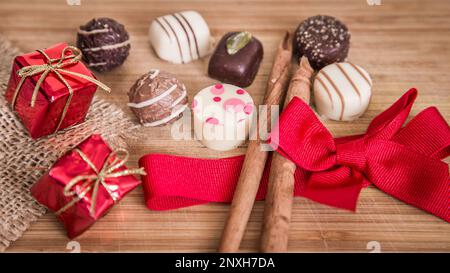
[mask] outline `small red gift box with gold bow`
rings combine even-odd
[[[129,155],[125,150],[113,151],[99,135],[92,135],[81,143],[77,147],[60,158],[51,168],[31,189],[31,193],[36,200],[57,214],[60,220],[64,225],[70,238],[74,238],[86,230],[100,218],[104,216],[115,203],[119,201],[129,192],[139,185],[140,181],[133,174],[146,174],[142,169],[129,169],[124,165]],[[121,157],[120,153],[125,153],[125,157]]]
[[[81,61],[82,54],[78,48],[70,46],[64,43],[60,43],[48,48],[17,56],[14,61],[10,78],[5,95],[6,99],[17,113],[23,124],[32,138],[37,138],[51,134],[84,121],[95,92],[98,85],[109,92],[109,88],[97,80],[91,72]]]

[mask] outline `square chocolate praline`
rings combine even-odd
[[[238,32],[230,32],[223,36],[210,59],[208,71],[209,76],[222,82],[231,84],[242,87],[247,87],[252,83],[257,73],[261,61],[263,57],[263,48],[261,43],[257,38],[252,37],[250,42],[233,55],[228,54],[226,44],[229,37],[237,33]]]

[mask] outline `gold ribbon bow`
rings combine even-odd
[[[21,88],[27,77],[34,76],[40,74],[42,74],[38,80],[33,91],[30,106],[34,107],[41,85],[50,72],[54,73],[68,89],[69,95],[57,126],[56,127],[55,132],[57,132],[64,119],[73,96],[73,90],[62,74],[66,74],[84,79],[95,84],[107,92],[112,91],[109,87],[92,77],[65,69],[64,67],[74,64],[81,60],[82,56],[82,52],[76,47],[68,46],[63,49],[60,58],[52,59],[42,50],[36,50],[45,57],[47,63],[40,65],[32,65],[21,68],[16,72],[21,79],[15,91],[12,101],[12,107],[15,108],[16,101]],[[66,55],[70,50],[71,55]]]
[[[142,175],[146,174],[143,168],[133,169],[129,169],[121,171],[115,171],[119,168],[123,166],[128,159],[129,155],[128,151],[121,149],[110,153],[105,162],[101,170],[99,171],[89,158],[80,149],[74,149],[96,174],[88,175],[79,175],[70,180],[68,184],[64,188],[63,192],[65,196],[75,196],[72,200],[57,211],[57,216],[66,210],[82,199],[83,199],[86,194],[92,191],[90,213],[92,217],[94,214],[99,186],[102,185],[107,191],[115,203],[117,201],[117,197],[112,193],[106,181],[109,178],[114,178],[137,174]],[[122,152],[126,154],[122,160],[117,155],[111,162],[110,158],[114,155]],[[77,191],[72,188],[82,181],[81,192],[77,193]]]

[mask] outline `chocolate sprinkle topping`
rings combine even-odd
[[[345,60],[348,54],[350,41],[351,36],[346,26],[340,21],[334,17],[323,15],[318,15],[309,18],[302,22],[298,27],[295,33],[294,45],[294,49],[298,57],[305,55],[308,59],[314,69],[318,70],[329,64],[336,62],[341,62]]]

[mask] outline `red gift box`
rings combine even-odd
[[[31,137],[36,138],[42,137],[84,121],[98,84],[109,92],[109,88],[97,81],[92,73],[81,61],[81,52],[76,47],[70,47],[63,42],[41,51],[36,51],[15,57],[8,86],[5,94],[6,100],[12,105]],[[42,76],[42,81],[35,93],[35,88]]]
[[[81,234],[111,209],[115,203],[119,201],[129,192],[139,185],[140,181],[132,174],[144,174],[143,169],[128,169],[124,164],[128,157],[120,158],[118,152],[113,152],[100,135],[92,135],[59,159],[50,169],[31,189],[32,196],[40,203],[44,205],[57,214],[60,220],[64,225],[69,237],[73,238]]]

